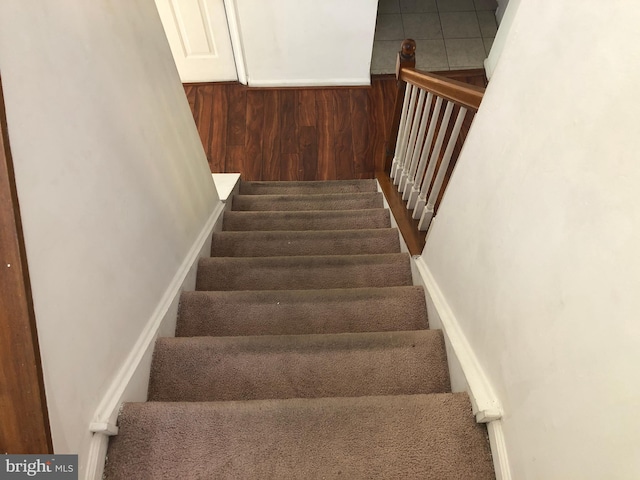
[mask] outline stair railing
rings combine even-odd
[[[484,88],[479,87],[415,69],[415,56],[416,44],[414,40],[408,39],[403,41],[398,57],[396,72],[398,87],[393,118],[385,162],[386,171],[406,202],[406,208],[412,211],[412,219],[419,220],[418,229],[426,232],[436,212],[464,140],[461,136],[461,131],[466,118],[468,126],[479,107],[484,93]],[[392,161],[390,151],[394,152]]]

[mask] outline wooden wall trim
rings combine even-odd
[[[386,172],[377,172],[376,176],[397,225],[411,255],[421,255],[425,245],[426,239],[426,231],[420,231],[418,228],[418,220],[414,220],[411,215],[411,211],[407,209],[406,202],[402,200],[402,195],[393,183]]]
[[[1,77],[0,80],[0,365],[0,453],[18,453],[22,454],[53,453],[53,449],[48,417],[41,364],[27,263],[11,153],[9,144]]]

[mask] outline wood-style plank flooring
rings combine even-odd
[[[244,180],[320,180],[374,178],[376,171],[383,171],[385,141],[393,112],[396,84],[395,76],[373,76],[371,87],[307,88],[261,89],[249,88],[236,83],[186,84],[185,89],[212,173],[240,172]],[[486,85],[484,71],[441,72],[440,74],[482,86]]]
[[[240,172],[244,180],[316,180],[373,178],[377,163],[383,160],[384,139],[388,117],[393,108],[395,81],[392,77],[374,79],[372,87],[299,89],[253,89],[235,83],[184,85],[212,173]]]

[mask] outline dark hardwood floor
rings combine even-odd
[[[253,89],[235,83],[184,85],[212,172],[240,172],[244,180],[315,180],[373,178],[377,167],[375,161],[382,161],[387,118],[393,108],[395,81],[393,77],[375,79],[371,87],[348,88],[268,89]]]
[[[301,88],[261,89],[251,88],[235,83],[186,84],[185,89],[212,173],[240,172],[244,180],[317,180],[374,178],[376,172],[383,170],[385,141],[393,112],[396,84],[395,76],[373,76],[371,87]],[[439,73],[455,79],[482,86],[487,85],[483,70]]]

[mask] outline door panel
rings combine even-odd
[[[182,82],[204,82],[237,80],[237,75],[225,9],[223,0],[155,0]]]

